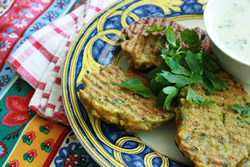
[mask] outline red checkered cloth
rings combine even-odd
[[[112,0],[92,0],[82,6],[51,24],[41,29],[35,33],[12,54],[7,60],[7,62],[13,69],[18,74],[30,84],[36,90],[29,104],[30,109],[37,112],[41,116],[50,120],[68,125],[68,123],[62,102],[62,94],[61,81],[62,67],[64,64],[66,56],[72,42],[76,36],[88,21],[96,15],[99,11],[113,2]]]

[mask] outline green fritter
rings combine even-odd
[[[123,55],[129,57],[129,63],[136,69],[146,69],[157,66],[159,66],[165,61],[161,57],[161,51],[157,44],[157,43],[165,47],[167,46],[166,40],[165,31],[161,31],[157,32],[149,33],[146,32],[147,29],[152,29],[155,24],[159,27],[173,27],[175,32],[176,32],[177,38],[180,38],[180,32],[187,28],[173,21],[171,21],[167,18],[147,17],[149,18],[142,18],[129,27],[125,29],[122,38],[122,42],[121,44]],[[208,38],[205,31],[197,27],[193,29],[198,33],[199,36],[206,35],[206,39],[202,41],[202,43],[198,49],[202,50],[206,53],[210,53],[210,46]],[[188,47],[181,41],[180,41],[183,48]]]
[[[228,73],[220,72],[217,77],[228,81],[228,88],[222,91],[218,91],[213,95],[208,95],[201,85],[197,84],[193,84],[192,87],[197,94],[204,96],[213,100],[215,104],[207,106],[195,106],[186,101],[187,87],[184,87],[181,91],[179,100],[180,104],[176,109],[176,114],[177,130],[175,138],[177,144],[182,153],[194,162],[195,166],[216,166],[229,167],[237,166],[240,162],[249,158],[250,142],[250,118],[243,118],[238,112],[231,110],[231,105],[238,104],[245,107],[250,101],[246,91],[244,90],[244,86],[232,80]]]
[[[155,97],[145,98],[133,92],[118,85],[112,84],[113,83],[120,83],[128,80],[134,78],[139,79],[144,85],[148,86],[148,81],[142,76],[137,75],[135,72],[131,71],[127,72],[123,70],[118,66],[113,65],[109,65],[99,72],[87,74],[83,77],[82,81],[85,85],[84,89],[80,91],[80,99],[87,109],[88,112],[95,117],[103,120],[108,123],[112,123],[116,125],[127,132],[133,132],[150,130],[159,126],[170,119],[174,117],[174,113],[163,111],[162,107],[158,106]]]

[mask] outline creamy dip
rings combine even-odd
[[[250,0],[229,0],[224,6],[218,14],[217,20],[215,20],[216,24],[215,28],[217,37],[223,45],[226,50],[231,53],[233,57],[237,57],[244,62],[249,63],[250,63]]]

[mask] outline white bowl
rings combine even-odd
[[[219,58],[219,62],[223,68],[235,78],[248,84],[250,84],[250,51],[249,54],[249,60],[245,61],[240,58],[236,55],[231,53],[230,49],[226,48],[222,41],[217,37],[215,30],[216,22],[217,18],[221,13],[221,12],[230,1],[238,2],[240,1],[230,0],[209,0],[204,13],[204,21],[209,38],[210,38],[212,51],[213,51],[215,55]],[[245,17],[246,21],[250,19]]]

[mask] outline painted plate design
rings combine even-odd
[[[157,17],[168,17],[173,20],[182,20],[187,19],[202,18],[203,10],[206,4],[207,0],[120,0],[99,13],[94,19],[84,27],[75,40],[68,54],[65,65],[63,76],[63,99],[67,115],[71,125],[76,135],[82,144],[92,157],[102,166],[156,166],[184,167],[185,165],[170,159],[145,144],[135,135],[126,133],[115,126],[104,122],[94,118],[88,114],[84,106],[80,101],[78,97],[78,93],[79,89],[84,89],[84,86],[81,82],[81,78],[87,73],[99,70],[101,66],[105,66],[111,63],[117,63],[119,59],[120,46],[119,41],[122,30],[132,24],[140,18],[152,16]]]

